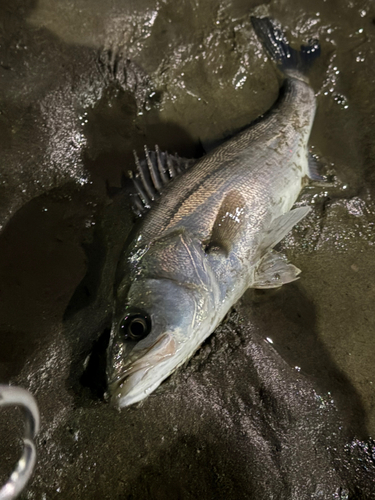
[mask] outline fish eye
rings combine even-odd
[[[124,339],[134,340],[138,341],[146,337],[150,333],[151,329],[151,322],[150,318],[147,314],[143,313],[132,313],[126,315],[121,322],[119,329]]]

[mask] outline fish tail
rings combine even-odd
[[[251,17],[251,21],[254,29],[259,39],[272,59],[276,61],[282,72],[286,74],[296,72],[306,74],[312,64],[319,55],[321,51],[319,41],[315,39],[309,41],[308,45],[302,45],[300,50],[293,49],[290,45],[283,31],[267,17],[261,18]]]

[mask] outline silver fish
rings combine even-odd
[[[118,266],[116,298],[107,364],[108,387],[112,402],[121,408],[140,401],[153,391],[179,366],[189,359],[218,325],[247,288],[272,288],[296,280],[300,271],[272,249],[309,211],[309,207],[291,209],[308,177],[315,177],[315,172],[309,170],[307,144],[314,118],[316,106],[314,93],[304,72],[320,51],[318,42],[314,42],[298,51],[291,48],[282,32],[267,18],[252,18],[253,27],[268,52],[286,76],[284,89],[278,101],[265,116],[239,134],[191,165],[187,162],[157,150],[151,153],[146,150],[146,161],[136,161],[138,173],[134,177],[136,192],[134,203],[143,216],[127,242]]]

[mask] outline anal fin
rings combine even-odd
[[[265,255],[258,266],[255,272],[254,281],[250,287],[260,289],[266,289],[277,288],[287,283],[297,280],[301,271],[295,266],[287,261],[286,257],[274,251],[271,251]]]

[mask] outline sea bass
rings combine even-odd
[[[113,322],[108,350],[107,379],[112,402],[121,408],[140,401],[153,391],[178,367],[189,359],[218,325],[247,288],[274,288],[297,279],[300,271],[272,249],[309,211],[309,206],[291,209],[307,179],[316,175],[309,167],[307,145],[316,109],[315,97],[305,72],[320,52],[319,44],[315,41],[298,51],[290,47],[282,31],[267,18],[252,18],[253,27],[268,53],[285,75],[284,88],[277,102],[268,113],[246,129],[193,164],[159,151],[146,152],[146,161],[137,161],[137,173],[133,178],[136,191],[133,202],[143,216],[127,241],[118,265]]]

